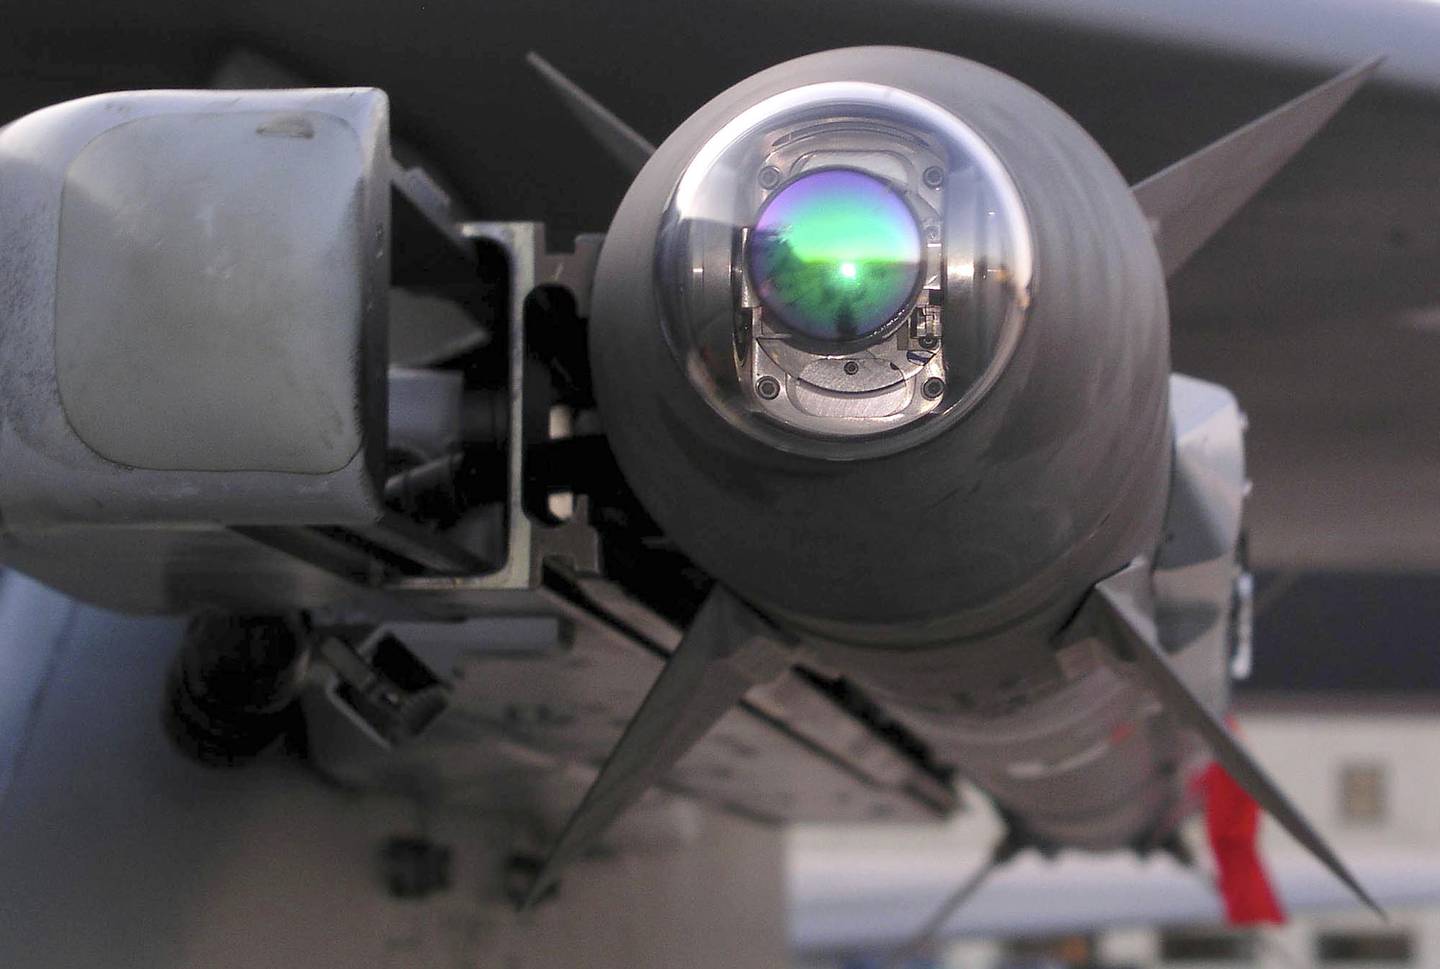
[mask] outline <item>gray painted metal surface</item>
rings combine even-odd
[[[1172,466],[1164,388],[1168,367],[1163,275],[1185,259],[1324,122],[1374,67],[1367,64],[1137,188],[1160,244],[1158,253],[1128,196],[1117,199],[1109,160],[1063,116],[1022,87],[963,60],[876,47],[810,56],[759,74],[710,102],[659,148],[621,205],[599,265],[591,347],[599,397],[618,458],[647,507],[689,554],[805,638],[822,662],[867,684],[938,751],[997,800],[1013,827],[1041,847],[1148,848],[1160,846],[1194,805],[1184,793],[1199,756],[1195,737],[1367,904],[1374,902],[1224,729],[1206,703],[1223,704],[1240,584],[1236,561],[1243,480],[1239,414],[1226,394],[1182,381],[1187,464]],[[710,132],[734,124],[768,95],[822,80],[883,83],[941,104],[987,140],[1017,185],[1036,235],[1036,284],[1019,350],[978,408],[930,442],[871,460],[827,463],[741,441],[702,409],[661,340],[667,304],[655,300],[653,242],[664,230],[654,216]],[[1150,559],[1167,554],[1167,608],[1160,632]],[[1135,653],[1143,642],[1140,684],[1110,667],[1108,651]],[[1097,626],[1071,619],[1086,596],[1118,621]],[[1046,340],[1084,334],[1047,357]],[[1169,497],[1170,529],[1162,530],[1158,503]],[[1066,380],[1080,372],[1097,382],[1079,388]],[[1144,568],[1115,562],[1129,548]],[[1234,152],[1262,158],[1236,169]]]
[[[507,322],[511,351],[506,390],[512,401],[503,457],[509,482],[503,540],[490,570],[451,575],[400,576],[308,529],[226,528],[223,518],[204,525],[7,530],[0,537],[0,554],[12,565],[93,602],[140,614],[218,608],[243,613],[310,609],[390,630],[438,674],[451,692],[450,708],[422,735],[397,746],[379,743],[323,682],[309,696],[314,763],[321,771],[360,789],[424,794],[435,801],[489,811],[522,804],[535,830],[551,833],[575,804],[680,634],[599,572],[596,533],[580,521],[552,527],[529,517],[520,496],[524,464],[525,321],[519,297]],[[767,820],[886,817],[924,819],[953,808],[953,794],[900,750],[809,683],[788,675],[752,706],[728,714],[711,739],[700,745],[666,780],[667,789]],[[390,374],[390,442],[425,457],[453,445],[458,434],[460,388],[454,373],[397,369]],[[580,239],[574,253],[550,253],[538,225],[472,223],[457,231],[504,247],[511,268],[513,292],[523,295],[542,282],[572,287],[583,309],[598,239]],[[505,619],[464,626],[451,620],[498,615],[562,624],[568,632],[543,655],[514,654],[495,647],[505,641]],[[363,533],[374,542],[445,556],[439,537],[422,530],[390,535],[386,521]],[[561,562],[586,591],[584,602],[571,601],[548,585],[547,570]],[[485,552],[491,534],[482,522],[455,540]],[[666,794],[663,813],[681,802]]]
[[[1141,560],[1097,584],[1094,597],[1086,606],[1094,610],[1090,621],[1099,624],[1110,641],[1123,647],[1122,658],[1134,664],[1146,686],[1181,724],[1201,735],[1217,762],[1268,812],[1375,912],[1384,915],[1373,899],[1305,817],[1223,724],[1220,714],[1195,693],[1168,657],[1153,619],[1148,562]]]
[[[809,639],[822,666],[854,676],[927,741],[941,759],[968,772],[1044,839],[1099,848],[1126,845],[1155,828],[1177,795],[1161,766],[1175,741],[1136,729],[1107,772],[1010,777],[1005,768],[1081,755],[1133,718],[1144,696],[1092,663],[1067,664],[1050,643],[1092,583],[1120,566],[1128,552],[1156,547],[1170,474],[1165,305],[1161,269],[1145,222],[1119,175],[1079,128],[1030,91],[980,66],[925,52],[869,48],[811,56],[758,75],[712,101],[662,145],[623,203],[601,254],[591,332],[597,391],[613,444],[632,485],[674,539],[710,571]],[[1013,360],[975,410],[935,440],[877,460],[832,462],[769,451],[741,438],[697,400],[661,340],[650,253],[665,195],[707,134],[772,93],[801,84],[838,79],[898,85],[954,112],[986,139],[1014,179],[1035,231],[1035,295]]]
[[[1379,68],[1383,58],[1372,58],[1249,124],[1191,156],[1177,162],[1134,186],[1136,200],[1152,224],[1166,276],[1176,271],[1302,148]]]
[[[356,522],[378,517],[377,474],[383,457],[384,385],[389,174],[387,101],[379,91],[351,90],[270,93],[144,92],[97,96],[39,111],[0,130],[0,273],[7,281],[0,363],[0,445],[6,456],[0,479],[0,515],[10,530],[79,524]]]
[[[566,866],[592,848],[605,829],[655,785],[756,686],[764,686],[785,676],[796,659],[793,643],[721,586],[714,588],[607,757],[606,762],[567,823],[529,893],[526,905],[533,904],[551,887]]]
[[[1094,579],[1123,564],[1121,548],[1154,547],[1168,477],[1165,396],[1167,341],[1163,282],[1145,222],[1118,173],[1079,127],[1025,87],[978,65],[926,51],[858,49],[813,55],[757,75],[711,101],[667,139],[629,191],[606,238],[597,275],[590,343],[596,388],[611,442],[632,486],[670,535],[707,570],[762,607],[835,639],[913,647],[994,629],[1041,608],[1070,609]],[[897,85],[958,113],[1006,163],[1035,225],[1036,295],[1011,364],[970,417],[934,441],[882,459],[837,464],[760,448],[724,424],[694,394],[661,337],[654,277],[654,245],[665,201],[694,152],[720,125],[772,94],[806,83],[839,79]]]
[[[424,793],[436,801],[488,810],[515,809],[541,839],[537,852],[557,835],[623,734],[680,638],[678,630],[638,605],[613,589],[579,600],[544,588],[509,598],[485,618],[462,624],[405,620],[380,624],[373,635],[393,635],[443,683],[449,698],[445,709],[421,734],[390,745],[376,736],[335,691],[333,680],[323,672],[305,698],[312,760],[319,771],[352,788]],[[937,819],[956,807],[953,793],[894,744],[802,678],[782,670],[776,683],[726,710],[707,734],[655,777],[660,789],[642,804],[642,814],[685,800],[704,802],[745,817],[773,822],[826,820],[914,822]]]

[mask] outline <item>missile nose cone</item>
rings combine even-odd
[[[746,108],[704,142],[684,170],[662,218],[657,259],[660,320],[676,363],[705,402],[733,428],[778,450],[838,461],[894,453],[934,436],[976,404],[1006,365],[1023,325],[1033,271],[1032,234],[1017,188],[999,158],[959,117],[928,99],[878,83],[848,81],[798,85]]]
[[[632,489],[669,537],[704,570],[771,614],[833,622],[838,630],[926,628],[956,615],[1028,609],[1071,575],[1090,581],[1115,565],[1117,534],[1138,534],[1158,523],[1167,477],[1167,325],[1163,278],[1150,232],[1122,176],[1076,123],[1021,83],[976,64],[941,54],[896,48],[862,48],[808,56],[754,76],[707,104],[656,149],[617,211],[598,264],[589,335],[596,393],[611,445]]]

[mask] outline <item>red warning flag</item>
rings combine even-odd
[[[1213,763],[1199,776],[1199,785],[1204,790],[1206,828],[1218,871],[1218,890],[1225,905],[1228,922],[1233,925],[1249,925],[1265,923],[1283,924],[1286,920],[1258,853],[1257,842],[1261,810],[1254,799],[1217,763]]]

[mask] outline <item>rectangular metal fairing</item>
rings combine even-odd
[[[262,524],[367,522],[378,517],[376,478],[386,445],[384,385],[390,167],[387,98],[372,89],[264,92],[132,92],[82,99],[29,115],[0,130],[0,427],[0,518],[8,528],[26,530],[78,524]]]

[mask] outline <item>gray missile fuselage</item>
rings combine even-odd
[[[590,337],[597,395],[609,439],[630,484],[673,540],[709,572],[811,647],[820,666],[855,680],[891,703],[949,760],[1047,839],[1099,848],[1131,843],[1151,829],[1175,793],[1169,755],[1135,757],[1135,744],[1115,749],[1115,763],[1069,777],[1065,796],[1005,772],[1009,763],[1062,763],[1128,724],[1137,699],[1133,685],[1103,665],[1066,675],[1057,658],[1057,639],[1094,583],[1158,547],[1171,476],[1168,318],[1164,276],[1148,224],[1118,170],[1087,134],[1059,109],[1023,84],[982,66],[939,53],[868,47],[812,55],[758,74],[709,102],[663,143],[632,185],[608,233],[597,274]],[[667,200],[704,139],[741,113],[780,91],[833,80],[881,84],[918,95],[955,113],[995,151],[1020,193],[1033,238],[1034,270],[1023,326],[1007,365],[977,405],[927,441],[878,457],[838,460],[773,449],[736,430],[699,398],[663,335],[654,250]]]

